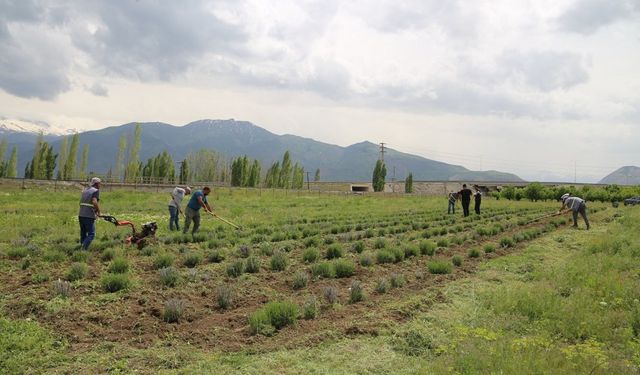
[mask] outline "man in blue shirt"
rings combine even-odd
[[[96,217],[100,216],[99,197],[99,190],[101,185],[101,181],[98,177],[91,178],[90,186],[81,193],[79,215],[78,213],[80,228],[80,241],[81,249],[86,250],[95,237],[95,223]]]
[[[200,224],[200,214],[199,212],[200,208],[204,208],[208,212],[212,212],[212,207],[208,204],[207,197],[211,190],[209,187],[204,187],[201,191],[197,191],[193,193],[186,207],[185,212],[185,221],[183,231],[185,235],[188,231],[192,220],[194,224],[192,234],[194,234],[198,231]]]

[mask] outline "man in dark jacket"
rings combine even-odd
[[[482,194],[479,187],[477,186],[478,185],[474,186],[475,191],[474,195],[475,201],[475,213],[479,215],[480,213],[480,209],[482,197]]]
[[[100,216],[99,197],[99,191],[101,184],[101,180],[96,177],[91,179],[91,185],[82,192],[80,200],[79,218],[80,232],[80,244],[82,250],[87,250],[89,246],[95,237],[95,221],[98,216]]]
[[[469,208],[472,194],[473,194],[471,190],[467,188],[467,184],[463,184],[463,189],[458,192],[458,196],[460,197],[462,205],[464,217],[470,216],[469,215]]]

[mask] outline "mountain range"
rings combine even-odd
[[[201,149],[212,149],[230,158],[245,155],[261,161],[264,171],[275,161],[280,160],[285,151],[290,151],[291,158],[313,174],[319,168],[322,181],[370,181],[375,163],[379,156],[379,146],[367,141],[343,147],[293,135],[277,135],[246,121],[226,120],[199,120],[183,126],[176,126],[159,122],[140,123],[142,132],[140,158],[143,162],[166,149],[176,161],[181,160],[189,153]],[[404,180],[409,173],[413,173],[414,180],[516,181],[523,181],[514,174],[495,171],[473,171],[458,165],[454,165],[386,148],[384,159],[388,169],[387,181]],[[136,123],[129,123],[80,133],[80,150],[84,144],[90,145],[89,170],[100,174],[105,173],[113,166],[120,136],[125,133],[130,143]],[[10,127],[5,119],[0,119],[0,138],[5,137],[11,145],[18,145],[18,172],[21,176],[25,165],[32,157],[37,133],[25,126]],[[71,132],[62,130],[50,135],[46,127],[40,129],[45,135],[45,139],[58,151],[63,135]]]
[[[632,185],[640,185],[640,167],[634,166],[625,166],[620,168],[603,178],[599,183],[604,184]]]

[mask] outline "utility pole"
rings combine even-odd
[[[380,144],[380,159],[383,163],[384,161],[384,153],[386,152],[385,149],[385,144],[386,143],[382,142]]]
[[[574,160],[574,185],[577,181],[577,162],[578,161]]]

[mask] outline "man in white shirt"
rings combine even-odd
[[[590,224],[587,217],[586,210],[586,202],[581,198],[572,196],[568,193],[561,196],[562,204],[561,211],[566,208],[572,210],[574,228],[578,228],[577,221],[578,214],[580,214],[584,220],[588,231],[590,228]]]
[[[179,231],[179,214],[182,213],[181,207],[181,203],[185,195],[191,194],[191,190],[188,186],[183,188],[175,187],[171,194],[171,200],[168,205],[170,216],[169,230],[173,231],[174,229]]]

